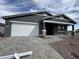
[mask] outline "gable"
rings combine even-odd
[[[43,19],[45,22],[56,23],[65,24],[63,23],[70,24],[76,24],[76,22],[67,16],[63,14],[59,14],[61,15],[56,15],[43,18]]]
[[[61,20],[66,20],[72,23],[76,24],[76,22],[72,19],[66,15],[64,14],[60,14],[55,16],[57,18],[63,19]]]

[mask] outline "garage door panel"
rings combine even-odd
[[[37,24],[19,24],[13,23],[12,25],[11,32],[11,36],[38,36],[39,32],[39,25]]]

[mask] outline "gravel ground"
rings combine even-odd
[[[33,51],[33,54],[29,56],[21,58],[24,59],[63,59],[52,47],[47,44],[49,43],[59,41],[62,39],[58,39],[58,38],[54,36],[55,37],[51,36],[53,37],[48,36],[50,37],[43,38],[45,39],[33,37],[6,37],[0,38],[0,56],[3,56],[13,54],[16,52],[18,53],[30,51]]]
[[[73,36],[75,37],[69,36],[59,36],[60,39],[64,39],[64,40],[56,42],[53,42],[48,45],[52,46],[61,56],[63,56],[64,59],[79,59],[79,36]]]

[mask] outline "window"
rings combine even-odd
[[[61,26],[58,26],[58,31],[61,31]]]
[[[65,27],[62,25],[58,26],[58,28],[57,33],[60,34],[64,34],[65,32]]]
[[[58,31],[64,31],[64,26],[58,26]]]

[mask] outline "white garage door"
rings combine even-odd
[[[21,23],[12,23],[11,34],[11,36],[38,36],[39,34],[39,24],[29,24],[23,23],[25,24]]]

